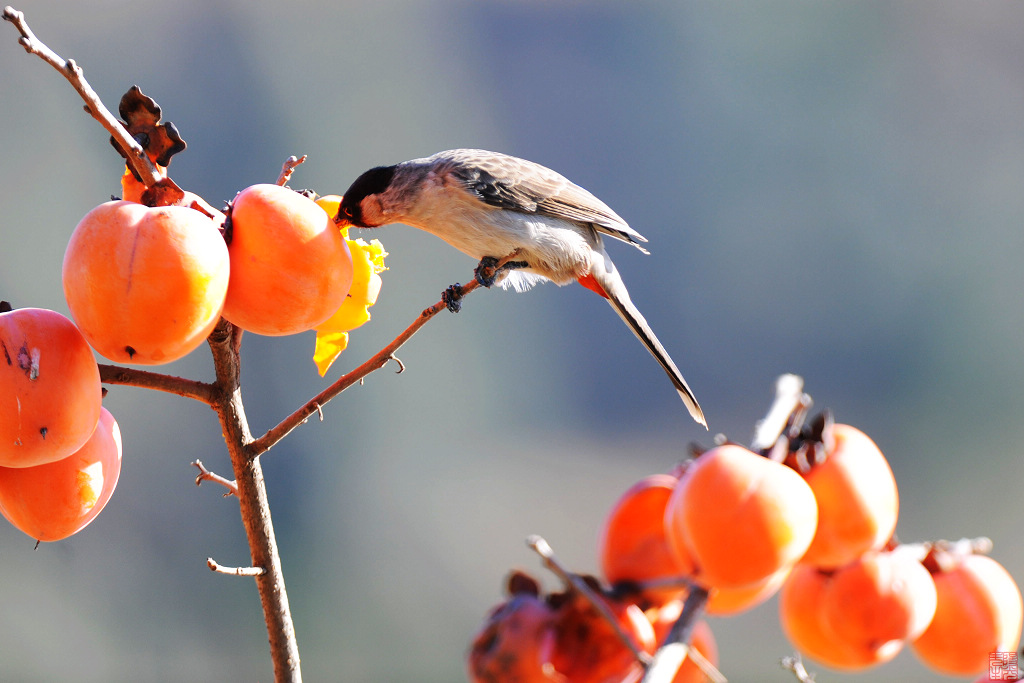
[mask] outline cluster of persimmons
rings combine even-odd
[[[101,511],[116,486],[121,462],[121,440],[117,423],[102,405],[100,370],[92,351],[121,364],[159,365],[178,360],[202,344],[222,317],[239,328],[263,335],[287,335],[317,330],[315,359],[322,375],[347,343],[347,332],[366,322],[380,288],[384,253],[379,241],[352,240],[331,221],[340,199],[334,195],[315,199],[277,184],[258,184],[241,191],[222,213],[189,191],[153,192],[127,170],[122,179],[123,199],[104,202],[87,213],[74,230],[66,250],[62,272],[64,294],[74,322],[51,310],[2,307],[0,322],[0,512],[18,528],[39,541],[60,540],[81,530]],[[133,89],[126,98],[149,100]],[[153,162],[160,160],[159,152],[147,149]],[[165,166],[156,165],[165,178]]]
[[[924,664],[946,675],[987,678],[994,657],[1001,653],[1014,663],[1024,615],[1020,590],[1006,569],[968,542],[902,545],[893,538],[899,510],[897,486],[888,462],[873,440],[859,430],[823,415],[762,454],[726,441],[666,473],[652,474],[630,487],[613,506],[605,520],[599,543],[599,559],[604,581],[586,576],[592,594],[590,603],[574,588],[544,596],[533,579],[514,571],[508,583],[509,600],[494,609],[474,641],[469,656],[470,678],[477,682],[617,683],[641,680],[644,668],[636,653],[654,653],[681,612],[684,599],[698,586],[707,591],[706,614],[723,617],[743,612],[779,593],[780,623],[795,649],[824,666],[843,671],[862,670],[889,661],[908,644]],[[672,680],[676,683],[705,681],[708,672],[690,660],[717,662],[717,649],[710,629],[703,619],[691,625],[691,650],[699,654],[685,661]],[[607,604],[603,616],[593,605],[593,596]],[[608,620],[609,613],[619,622],[617,630]]]

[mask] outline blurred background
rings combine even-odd
[[[400,351],[406,373],[383,370],[342,396],[262,458],[307,681],[463,681],[465,649],[515,566],[558,586],[523,543],[527,534],[542,533],[571,568],[596,571],[596,537],[609,506],[637,478],[670,468],[694,441],[708,445],[716,432],[747,442],[781,372],[800,373],[817,404],[872,435],[889,458],[902,492],[898,533],[904,541],[990,535],[997,559],[1024,582],[1019,508],[1024,430],[1024,312],[1020,295],[1024,229],[1024,5],[1016,3],[908,2],[406,2],[187,0],[178,3],[107,0],[19,4],[38,36],[64,57],[75,58],[110,109],[133,83],[157,100],[190,144],[169,169],[176,182],[219,206],[249,184],[274,181],[287,155],[309,154],[290,185],[339,194],[364,169],[460,146],[496,149],[544,163],[596,193],[650,240],[650,257],[617,243],[609,247],[637,303],[680,366],[710,419],[710,435],[691,421],[662,372],[602,300],[579,287],[542,286],[528,293],[477,292],[458,315],[441,314]],[[252,581],[211,574],[205,558],[236,566],[250,562],[236,506],[215,486],[194,486],[193,458],[226,476],[231,470],[213,413],[196,402],[128,387],[112,387],[105,403],[119,421],[125,446],[122,480],[106,511],[77,537],[41,547],[6,523],[0,527],[0,677],[9,681],[272,680],[262,614]],[[59,278],[64,246],[81,215],[119,190],[122,162],[65,80],[17,45],[14,28],[0,26],[0,299],[67,312]],[[451,283],[470,279],[474,262],[436,239],[402,225],[375,231],[390,253],[379,304],[325,380],[311,363],[313,336],[243,339],[243,391],[251,427],[258,434],[391,340]],[[793,650],[779,630],[775,600],[743,616],[712,620],[725,674],[733,681],[789,681],[776,662]],[[819,680],[928,681],[937,679],[905,651],[895,662],[861,676],[819,672]],[[205,347],[162,370],[208,381],[213,368]]]

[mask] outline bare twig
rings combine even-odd
[[[278,178],[275,184],[284,187],[290,179],[296,167],[306,161],[308,155],[303,155],[299,157],[293,155],[287,158],[283,164]]]
[[[210,481],[226,488],[227,492],[223,494],[226,497],[234,496],[238,498],[238,489],[235,481],[229,480],[222,476],[212,472],[205,467],[201,461],[197,459],[190,464],[200,470],[195,480],[197,486],[200,486],[203,481]]]
[[[609,624],[623,643],[633,654],[636,659],[645,667],[651,662],[651,656],[643,651],[632,636],[626,632],[608,606],[580,576],[567,570],[555,556],[552,549],[545,539],[538,535],[532,535],[527,538],[527,545],[536,552],[542,559],[546,567],[552,571],[571,587],[579,592]]]
[[[351,386],[358,383],[369,374],[384,367],[391,360],[396,360],[395,353],[436,314],[445,309],[446,305],[442,300],[421,311],[417,319],[389,344],[361,365],[341,377],[294,412],[249,445],[247,450],[252,458],[267,451],[314,413],[322,411],[322,406]],[[480,285],[474,280],[460,287],[464,297]],[[404,364],[399,367],[404,370]]]
[[[72,60],[65,60],[38,39],[33,33],[25,20],[24,13],[9,6],[4,8],[3,19],[12,23],[21,35],[19,42],[28,53],[36,55],[64,76],[84,100],[86,111],[108,131],[126,154],[129,162],[147,188],[162,180],[162,176],[140,145],[102,103],[97,94],[85,78],[82,69]]]
[[[815,675],[807,671],[804,665],[802,658],[798,652],[792,656],[783,657],[779,662],[782,668],[793,673],[797,681],[801,683],[815,683]]]
[[[695,649],[688,644],[698,621],[704,612],[708,598],[708,590],[698,585],[694,585],[688,594],[680,614],[657,651],[641,683],[669,683],[674,679],[679,669],[688,657],[703,671],[706,677],[714,683],[727,683],[726,678]]]
[[[113,365],[99,364],[101,382],[108,384],[132,386],[162,391],[197,400],[211,406],[216,400],[216,389],[214,385],[178,377]]]
[[[751,444],[752,450],[764,452],[772,448],[778,440],[794,411],[801,408],[806,409],[810,406],[811,400],[809,396],[803,392],[803,378],[793,374],[784,374],[779,377],[776,383],[776,397],[766,416],[758,422],[755,428],[755,434]]]
[[[257,566],[241,567],[229,567],[221,565],[211,558],[207,558],[207,566],[214,572],[219,573],[236,576],[242,576],[259,577],[265,574],[265,570],[261,567]]]

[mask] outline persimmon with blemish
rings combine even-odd
[[[68,456],[83,446],[95,430],[100,413],[102,388],[97,364],[85,338],[76,326],[63,315],[47,309],[25,308],[0,313],[0,467],[30,467],[56,461]]]

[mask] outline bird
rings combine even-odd
[[[543,165],[505,154],[477,149],[454,149],[392,165],[374,167],[359,175],[343,195],[334,221],[341,227],[373,228],[398,222],[431,233],[479,262],[475,277],[485,288],[496,284],[522,292],[545,280],[561,285],[577,282],[603,296],[668,375],[693,420],[707,429],[704,413],[675,363],[633,302],[603,243],[607,236],[649,253],[642,245],[648,241],[594,194]],[[458,292],[449,287],[446,302],[455,312]]]

